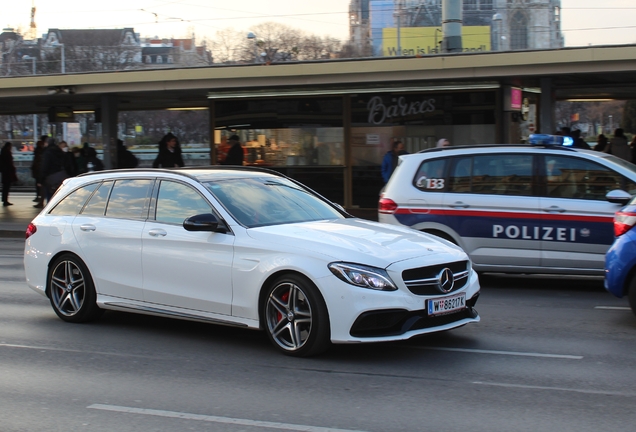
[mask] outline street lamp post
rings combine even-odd
[[[609,115],[609,133],[611,134],[613,130],[613,124],[612,119],[613,121],[613,116],[611,115]]]
[[[258,53],[257,49],[258,49],[256,38],[256,36],[253,32],[249,32],[247,35],[247,39],[253,41],[254,47],[254,62],[257,63],[258,63]]]
[[[25,55],[21,58],[24,60],[32,60],[32,74],[35,75],[37,74],[36,67],[36,57],[31,56],[27,55]],[[37,133],[37,115],[33,113],[33,140],[34,148],[35,148]]]

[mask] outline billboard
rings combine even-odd
[[[397,28],[386,28],[382,29],[383,36],[382,45],[382,55],[386,57],[394,57],[399,55],[408,56],[428,55],[440,53],[440,44],[443,39],[443,35],[441,27],[404,27],[400,29],[400,42],[401,54],[398,53]],[[462,26],[462,46],[464,52],[479,52],[491,50],[491,41],[490,26]]]

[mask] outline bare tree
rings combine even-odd
[[[239,60],[241,52],[246,49],[245,44],[247,36],[247,33],[240,32],[232,28],[228,28],[216,32],[216,37],[210,44],[215,62],[227,64],[235,63]]]

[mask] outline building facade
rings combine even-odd
[[[466,51],[503,51],[533,49],[551,49],[564,47],[564,40],[561,31],[561,0],[463,0],[462,5],[463,45]],[[373,46],[372,56],[423,55],[439,53],[442,39],[442,8],[443,0],[352,0],[350,4],[350,31],[351,45],[360,47]]]

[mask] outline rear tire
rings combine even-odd
[[[64,321],[75,323],[87,322],[97,318],[104,312],[96,305],[96,293],[91,275],[86,266],[78,257],[72,254],[64,254],[57,258],[50,266],[47,280],[48,286],[48,292],[51,304],[56,314]]]
[[[306,278],[293,274],[288,274],[278,278],[270,285],[264,298],[262,319],[264,328],[270,341],[284,354],[299,357],[305,357],[319,354],[327,350],[330,345],[330,324],[327,310],[324,300],[315,285]]]

